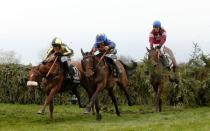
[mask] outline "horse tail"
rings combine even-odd
[[[129,66],[125,64],[125,63],[120,60],[119,60],[121,64],[122,64],[125,69],[127,76],[129,77],[134,73],[136,68],[137,68],[137,62],[136,62],[132,60],[131,59],[131,64],[130,62]],[[130,67],[130,65],[131,65],[131,66]]]

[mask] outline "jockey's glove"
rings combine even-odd
[[[160,49],[162,46],[163,45],[159,45],[158,44],[157,49]]]
[[[62,56],[62,53],[61,52],[57,52],[53,55],[58,56]]]
[[[40,63],[45,64],[47,63],[47,60],[44,60]]]

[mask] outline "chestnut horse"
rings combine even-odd
[[[64,71],[60,62],[60,59],[57,57],[51,57],[46,63],[37,65],[39,66],[32,67],[30,71],[29,70],[29,75],[27,85],[29,88],[30,86],[29,90],[31,93],[34,89],[34,87],[38,86],[38,82],[40,78],[40,77],[44,78],[44,89],[47,97],[46,97],[44,105],[37,113],[40,114],[44,114],[45,109],[48,104],[49,106],[50,114],[50,118],[53,119],[53,111],[54,107],[53,103],[53,99],[56,93],[57,93],[60,91],[65,91],[70,89],[71,86],[71,91],[75,94],[78,99],[79,105],[80,107],[84,107],[81,104],[80,100],[80,96],[76,88],[77,85],[73,85],[71,81],[69,79],[65,79],[65,76]],[[75,61],[76,62],[70,62],[75,66],[76,66],[79,71],[80,72],[82,72],[81,64]],[[82,74],[80,73],[80,78],[82,78]]]
[[[83,56],[83,58],[81,62],[84,72],[85,77],[86,77],[89,81],[90,88],[94,89],[94,91],[91,97],[90,102],[87,107],[87,110],[90,110],[95,104],[96,114],[96,120],[101,120],[101,116],[102,117],[99,111],[100,110],[99,106],[98,95],[103,89],[107,89],[114,105],[115,107],[116,113],[119,117],[120,114],[115,96],[113,92],[113,87],[117,84],[124,92],[126,96],[128,101],[128,105],[130,106],[133,104],[130,99],[130,97],[128,93],[129,82],[128,77],[128,70],[133,72],[137,65],[137,64],[133,62],[133,67],[128,68],[126,65],[119,61],[117,61],[118,66],[120,70],[119,77],[116,78],[110,70],[110,69],[107,63],[104,58],[106,57],[103,55],[92,55],[94,54],[87,52],[85,54],[81,48],[81,52]]]
[[[151,85],[152,85],[156,95],[155,96],[155,104],[156,112],[161,112],[162,110],[162,100],[161,98],[162,90],[168,86],[169,82],[175,82],[177,85],[179,82],[175,77],[175,79],[170,77],[172,76],[170,74],[171,72],[172,71],[165,67],[161,61],[160,52],[160,50],[156,48],[152,49],[151,50],[147,48],[148,54],[148,58],[150,65],[148,66],[149,70],[150,80]],[[174,66],[172,67],[173,71],[175,72],[176,67]]]

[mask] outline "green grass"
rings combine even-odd
[[[45,115],[41,116],[36,114],[36,112],[40,106],[36,105],[26,105],[4,104],[0,104],[0,130],[7,131],[13,130],[30,131],[39,131],[43,130],[46,131],[50,130],[63,131],[75,131],[79,130],[84,131],[96,131],[100,130],[105,131],[127,131],[142,130],[146,130],[175,131],[185,130],[189,131],[196,130],[201,131],[206,130],[210,130],[210,108],[206,107],[184,109],[184,108],[175,109],[171,107],[164,107],[164,111],[161,113],[154,113],[151,106],[134,106],[130,107],[126,106],[120,106],[121,112],[121,117],[116,116],[114,112],[102,112],[102,119],[100,122],[95,120],[95,116],[91,114],[87,115],[83,114],[83,109],[81,109],[77,106],[67,105],[56,105],[54,112],[54,120],[49,120],[49,113],[48,108]]]

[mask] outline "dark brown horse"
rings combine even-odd
[[[164,88],[168,87],[169,82],[176,82],[177,84],[177,81],[172,79],[170,73],[171,75],[171,70],[170,70],[164,66],[161,60],[160,54],[160,50],[156,48],[149,50],[147,47],[148,55],[149,65],[148,65],[150,77],[150,82],[153,87],[156,94],[155,97],[155,105],[157,113],[162,111],[162,101],[161,97],[162,91]],[[175,67],[172,67],[173,71],[175,71]]]
[[[86,79],[88,79],[90,88],[92,88],[94,92],[91,93],[93,93],[91,97],[89,105],[87,107],[88,110],[95,105],[96,113],[96,120],[101,120],[101,115],[99,112],[100,108],[99,107],[98,95],[103,89],[107,89],[114,105],[115,107],[116,113],[119,117],[120,114],[115,96],[113,92],[113,87],[117,84],[124,92],[126,96],[128,101],[128,105],[131,106],[132,104],[130,97],[128,93],[129,82],[128,77],[128,72],[124,69],[128,69],[122,62],[118,61],[117,62],[118,66],[120,70],[119,77],[116,78],[110,70],[110,69],[106,61],[105,60],[105,56],[103,55],[92,55],[94,54],[88,52],[84,53],[82,49],[81,52],[83,56],[83,58],[81,62],[84,72]],[[135,63],[133,67],[129,69],[133,71],[136,67],[137,64]]]
[[[44,88],[46,95],[45,103],[37,113],[39,114],[43,114],[47,105],[49,105],[50,114],[50,118],[53,119],[53,110],[54,108],[53,103],[53,99],[56,93],[62,91],[69,91],[69,90],[71,86],[71,91],[75,94],[78,99],[79,105],[81,107],[83,107],[80,102],[80,96],[76,89],[76,86],[78,85],[73,85],[71,81],[65,78],[64,70],[62,68],[59,60],[58,57],[51,57],[51,59],[47,62],[44,64],[39,64],[38,66],[32,67],[30,71],[29,70],[29,75],[27,85],[29,87],[30,92],[34,90],[34,87],[38,86],[38,82],[40,78],[40,77],[44,78],[43,84],[44,82]],[[78,70],[80,70],[80,72],[82,72],[81,64],[77,62],[72,62],[73,65],[77,67]],[[82,74],[80,73],[80,78],[82,78]]]

